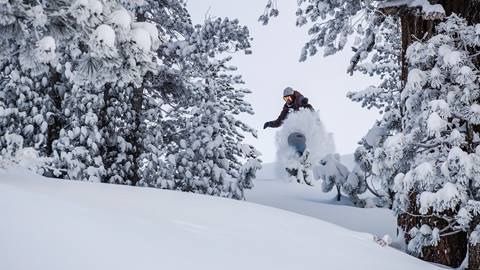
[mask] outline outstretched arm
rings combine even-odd
[[[265,123],[265,124],[264,128],[269,127],[276,128],[281,126],[283,122],[286,118],[288,114],[288,107],[286,106],[284,106],[280,114],[277,118],[276,120]]]

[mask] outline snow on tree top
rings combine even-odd
[[[103,6],[101,2],[97,0],[88,0],[88,9],[93,13],[97,14],[101,14],[103,10]]]
[[[424,214],[428,213],[431,206],[436,210],[440,211],[440,212],[445,210],[452,209],[456,206],[461,197],[461,195],[459,191],[454,183],[447,182],[441,189],[436,192],[423,192],[420,196],[420,200],[419,198],[421,208],[419,209],[420,213]]]
[[[470,111],[469,119],[472,123],[476,125],[480,124],[480,105],[478,104],[473,104],[470,106],[469,113]]]
[[[449,117],[451,113],[450,108],[446,101],[441,99],[439,100],[433,100],[428,103],[432,111],[437,112],[440,116],[444,118]]]
[[[132,28],[134,29],[139,28],[143,29],[148,32],[148,33],[150,36],[152,47],[152,49],[156,49],[158,48],[160,43],[158,31],[157,27],[153,24],[146,22],[137,22],[132,24]]]
[[[448,45],[443,45],[439,48],[438,52],[441,57],[442,57],[443,61],[446,66],[453,66],[457,65],[461,62],[462,56],[462,54],[458,51],[454,50]]]
[[[421,88],[425,85],[427,76],[425,72],[419,69],[415,68],[411,70],[410,71],[407,78],[407,83],[406,87],[410,88],[411,89]]]
[[[447,122],[441,118],[437,112],[433,112],[428,118],[427,122],[427,126],[430,135],[434,135],[437,137],[439,137],[441,132],[445,130],[447,127]]]
[[[115,25],[124,29],[129,29],[132,21],[132,19],[128,11],[123,8],[120,9],[113,12],[109,15],[109,22]]]
[[[56,47],[56,44],[54,38],[51,36],[46,36],[37,42],[39,43],[37,43],[40,50],[48,52],[52,52],[55,51]]]
[[[132,30],[132,39],[137,45],[139,47],[145,50],[150,50],[151,46],[152,48],[152,43],[151,36],[148,31],[143,28],[136,28]]]
[[[37,58],[43,63],[47,63],[53,61],[55,58],[56,43],[54,38],[50,36],[45,36],[37,42],[38,51],[37,52]]]
[[[96,41],[107,46],[112,47],[114,46],[115,38],[115,31],[108,25],[103,24],[99,26],[96,29],[94,34]]]
[[[440,19],[445,17],[445,10],[441,4],[432,4],[427,0],[390,0],[392,1],[387,1],[383,3],[379,4],[378,9],[387,9],[401,7],[405,6],[411,8],[417,8],[417,7],[421,8],[424,19],[432,20],[436,19]]]

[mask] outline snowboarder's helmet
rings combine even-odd
[[[284,89],[283,94],[284,97],[293,95],[294,94],[294,90],[290,87],[288,87]]]

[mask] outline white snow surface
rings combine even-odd
[[[423,13],[428,16],[432,14],[445,14],[445,10],[441,4],[433,4],[433,5],[427,0],[390,0],[392,1],[387,1],[379,5],[379,8],[400,7],[400,6],[415,7],[419,7],[421,8]]]
[[[417,259],[390,247],[383,247],[375,242],[371,234],[352,231],[319,219],[253,203],[165,190],[52,179],[45,178],[20,170],[1,171],[0,172],[0,200],[2,221],[0,225],[0,269],[18,270],[45,269],[53,270],[116,269],[176,269],[232,269],[359,269],[424,270],[441,268]],[[256,190],[247,194],[248,200],[283,204],[295,210],[312,211],[312,215],[327,219],[334,216],[348,218],[345,222],[354,225],[357,230],[361,223],[385,223],[383,209],[359,209],[347,206],[332,205],[315,195],[318,190],[310,189],[306,193],[303,186],[275,181],[256,180]]]

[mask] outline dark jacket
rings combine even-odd
[[[308,98],[304,97],[300,92],[294,91],[294,101],[290,105],[286,103],[285,103],[281,112],[277,119],[273,121],[269,122],[269,127],[276,128],[276,127],[280,127],[290,111],[297,111],[301,108],[305,108],[309,109],[313,111],[315,109],[309,104],[308,103]]]

